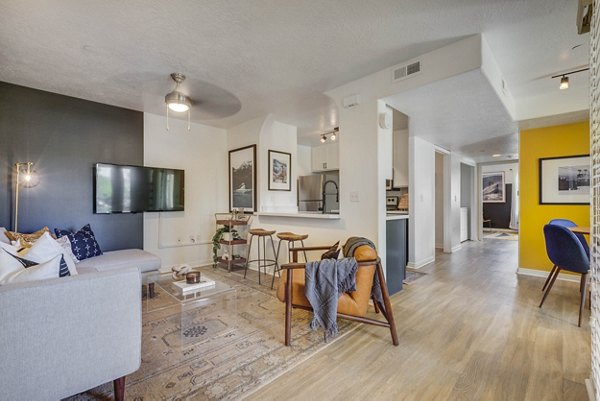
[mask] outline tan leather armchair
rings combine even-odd
[[[341,318],[389,328],[392,336],[392,341],[395,346],[399,345],[391,304],[380,261],[375,250],[368,246],[365,245],[358,247],[354,255],[359,265],[356,275],[356,291],[344,294],[339,298],[337,316]],[[277,291],[277,298],[286,304],[285,329],[285,345],[289,347],[291,340],[291,326],[292,308],[312,310],[311,306],[304,293],[305,281],[305,263],[298,263],[298,252],[319,251],[329,250],[330,246],[323,247],[311,247],[291,248],[293,263],[286,264],[281,266],[282,274]],[[375,311],[382,313],[386,321],[366,318],[375,273],[378,277],[383,297],[383,305],[373,300]]]

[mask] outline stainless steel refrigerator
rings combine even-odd
[[[322,207],[322,189],[324,180],[324,176],[319,174],[313,174],[315,175],[301,176],[298,177],[298,211],[319,211]]]

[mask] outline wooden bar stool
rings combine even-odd
[[[259,284],[261,284],[261,267],[264,267],[265,276],[267,273],[266,268],[270,266],[274,266],[274,272],[279,270],[277,259],[277,254],[275,250],[274,243],[272,236],[277,231],[273,230],[266,230],[261,228],[249,229],[248,234],[249,238],[246,262],[244,276],[245,279],[249,264],[256,262],[258,266],[259,280]],[[257,259],[250,260],[250,255],[252,243],[254,236],[258,236],[258,250]],[[266,257],[266,240],[267,236],[270,240],[273,253],[275,259],[270,259]],[[262,258],[261,255],[261,237],[262,239]]]
[[[282,242],[287,241],[288,243],[288,263],[291,261],[289,249],[294,246],[295,241],[299,241],[304,248],[305,246],[303,241],[308,238],[308,234],[297,234],[290,232],[281,232],[277,234],[277,238],[280,240],[278,246],[277,250],[276,259],[279,260],[279,255]],[[278,273],[281,277],[279,265],[276,266],[277,270],[273,274],[271,287],[273,290],[274,284],[275,273]],[[306,251],[303,251],[305,260],[307,263],[307,258]]]

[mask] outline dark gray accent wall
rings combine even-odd
[[[491,220],[491,227],[496,228],[509,228],[511,216],[512,194],[512,184],[505,184],[505,203],[483,203],[483,218]],[[483,227],[488,227],[487,224]]]
[[[0,226],[12,228],[14,201],[13,166],[15,162],[33,161],[39,178],[39,186],[20,190],[19,232],[31,232],[43,227],[77,229],[90,222],[102,250],[110,250],[143,247],[143,214],[101,215],[93,214],[93,166],[98,162],[137,165],[143,165],[143,113],[37,90],[0,82]]]

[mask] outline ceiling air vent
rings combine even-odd
[[[400,81],[421,72],[421,68],[420,61],[417,61],[412,63],[395,68],[392,71],[392,82]]]

